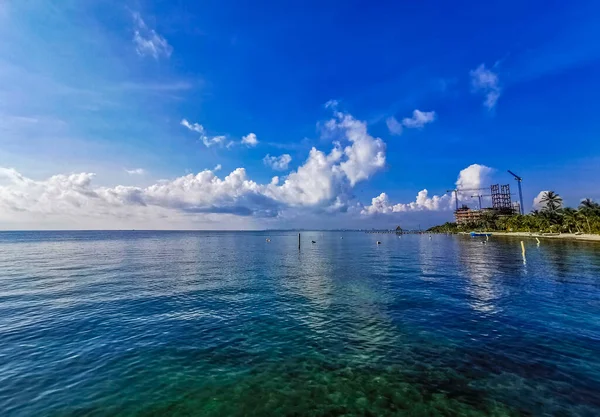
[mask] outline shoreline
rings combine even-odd
[[[560,235],[550,236],[544,236],[543,234],[530,232],[489,232],[494,236],[519,237],[524,237],[533,239],[537,238],[544,239],[553,239],[564,240],[579,241],[600,242],[600,235],[592,234],[585,234],[577,235],[573,233],[561,233]]]

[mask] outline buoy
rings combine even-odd
[[[267,237],[266,242],[270,242],[271,241],[269,237],[268,239]]]
[[[382,243],[379,241],[377,241],[376,244],[379,245]]]

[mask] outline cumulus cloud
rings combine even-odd
[[[290,163],[292,159],[289,154],[284,154],[278,157],[276,156],[270,156],[268,153],[263,159],[263,163],[268,166],[275,170],[282,171],[287,170]]]
[[[385,214],[393,212],[393,208],[386,193],[382,193],[378,196],[371,199],[371,205],[364,207],[361,213],[366,215],[381,214]]]
[[[400,123],[393,115],[386,120],[386,124],[391,134],[396,135],[401,135],[404,128],[414,129],[415,128],[423,128],[427,124],[431,123],[436,120],[436,115],[435,111],[426,112],[415,109],[411,117],[404,118]]]
[[[354,119],[351,115],[336,112],[336,119],[332,119],[327,125],[327,128],[334,131],[343,131],[345,137],[351,142],[352,146],[347,146],[342,150],[347,159],[340,163],[339,167],[350,181],[350,185],[353,186],[358,182],[366,179],[385,166],[386,159],[385,155],[386,147],[385,143],[379,138],[374,138],[367,133],[367,127],[365,122]],[[337,152],[340,150],[336,148],[333,152]]]
[[[428,196],[428,191],[425,189],[419,192],[414,202],[406,203],[401,203],[393,205],[390,203],[389,198],[386,193],[382,193],[378,196],[372,199],[370,206],[364,207],[361,213],[365,215],[381,214],[405,212],[422,211],[428,210],[433,211],[447,210],[451,208],[451,198],[447,194],[440,196],[435,195],[431,197]]]
[[[435,195],[429,198],[427,189],[422,189],[417,195],[415,201],[407,204],[397,204],[393,206],[394,213],[395,212],[416,211],[429,210],[433,211],[446,210],[452,206],[448,203],[452,200],[447,194],[441,196]]]
[[[337,135],[340,140],[335,142],[332,150],[327,154],[313,147],[309,153],[307,160],[296,171],[289,174],[281,184],[280,178],[275,178],[267,188],[267,195],[292,207],[309,207],[318,208],[328,212],[337,211],[344,211],[348,208],[351,194],[351,189],[359,182],[369,178],[385,166],[385,145],[381,139],[371,136],[367,131],[365,122],[354,119],[351,115],[336,112],[334,117],[325,124],[326,135]],[[347,146],[343,147],[342,142],[350,142]]]
[[[115,218],[136,219],[146,216],[196,215],[201,214],[267,217],[278,216],[283,210],[298,209],[308,209],[322,212],[345,211],[348,207],[354,185],[369,178],[385,166],[385,144],[378,138],[372,137],[367,131],[365,122],[359,121],[347,114],[337,113],[327,125],[329,129],[339,135],[339,139],[328,154],[313,148],[302,165],[283,179],[275,176],[268,184],[260,184],[248,178],[245,168],[237,168],[223,178],[216,175],[217,168],[168,180],[161,180],[147,187],[124,186],[102,187],[93,185],[94,173],[84,173],[65,175],[56,175],[44,180],[33,180],[12,169],[0,168],[0,220],[9,222],[12,216],[20,215],[24,218],[62,216],[70,219],[93,218]]]
[[[98,198],[98,194],[89,187],[94,176],[92,173],[84,173],[68,175],[55,175],[44,181],[35,181],[24,176],[13,169],[0,168],[0,177],[4,184],[0,186],[0,206],[7,210],[21,212],[58,213],[71,208],[83,208]]]
[[[533,199],[533,208],[536,210],[542,210],[545,206],[545,204],[541,201],[544,196],[548,191],[540,191],[538,195]]]
[[[136,168],[138,169],[125,169],[125,171],[127,174],[134,175],[143,175],[147,172],[145,170],[141,168]]]
[[[475,69],[470,71],[472,91],[476,93],[482,93],[485,95],[484,106],[490,110],[494,108],[500,96],[501,90],[499,82],[498,74],[485,67],[485,64],[481,64]]]
[[[371,205],[365,206],[361,212],[364,215],[384,214],[405,212],[424,211],[433,211],[452,210],[455,200],[455,196],[446,194],[429,196],[428,189],[423,189],[417,195],[415,201],[407,203],[392,204],[389,199],[386,193],[382,193],[378,196],[372,199]],[[458,189],[474,189],[481,188],[481,185],[487,181],[493,169],[483,165],[473,164],[468,167],[460,171],[455,184]],[[463,193],[459,193],[459,198],[466,198],[471,196],[472,192],[467,192]]]
[[[141,56],[151,56],[155,59],[162,57],[170,58],[173,49],[169,44],[165,38],[156,33],[156,31],[148,27],[148,26],[138,12],[133,13],[134,27],[134,35],[133,40],[137,53]]]
[[[38,181],[27,178],[14,170],[0,169],[0,176],[9,181],[0,187],[0,206],[14,211],[49,214],[66,214],[92,216],[104,212],[114,213],[132,208],[153,206],[190,213],[227,213],[245,215],[260,213],[267,215],[269,210],[275,207],[277,203],[264,195],[264,187],[248,179],[244,168],[238,168],[222,179],[208,169],[195,175],[191,174],[171,180],[162,180],[148,187],[119,186],[111,187],[93,187],[92,182],[95,175],[91,173],[52,176],[48,180]]]
[[[455,184],[458,189],[472,190],[476,189],[481,188],[483,184],[489,180],[489,177],[494,170],[491,168],[484,165],[477,164],[473,164],[468,167],[460,171],[458,178]]]
[[[243,137],[242,138],[241,143],[244,144],[249,147],[255,147],[258,143],[258,142],[256,134],[252,133],[249,133],[249,134]]]

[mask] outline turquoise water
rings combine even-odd
[[[556,242],[526,243],[527,259],[523,261],[519,240],[493,237],[488,243],[462,236],[374,235],[360,233],[304,232],[302,250],[297,249],[297,234],[284,232],[0,232],[0,414],[4,416],[194,416],[479,415],[600,415],[600,244]]]

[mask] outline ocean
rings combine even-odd
[[[370,234],[358,232],[303,232],[300,251],[297,232],[196,232],[102,231],[94,232],[0,232],[0,416],[432,416],[529,415],[600,416],[600,244],[525,240],[526,254],[521,253],[520,239],[493,237],[488,241],[467,236]]]

